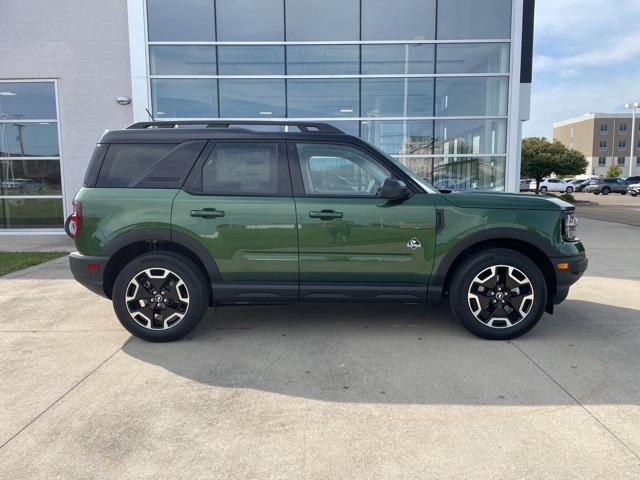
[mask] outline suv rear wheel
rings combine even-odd
[[[608,187],[603,187],[601,193],[604,195],[608,195],[611,191],[612,190]]]
[[[542,186],[542,188],[541,186],[539,190],[540,192],[541,193],[545,193],[549,190],[548,189],[546,186]]]
[[[452,282],[449,294],[451,307],[455,315],[468,330],[478,336],[486,339],[503,340],[518,337],[526,333],[538,323],[544,311],[547,300],[547,286],[542,273],[532,260],[518,252],[507,249],[490,249],[481,252],[468,259],[458,270]]]
[[[190,259],[172,252],[163,252],[159,251],[141,255],[125,266],[118,275],[114,284],[112,301],[116,315],[124,327],[136,337],[149,341],[160,342],[176,340],[185,336],[198,324],[204,315],[208,306],[208,296],[207,283],[201,271]]]

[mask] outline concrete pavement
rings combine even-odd
[[[170,344],[149,344],[129,337],[115,318],[108,301],[95,296],[71,280],[63,259],[0,278],[0,478],[238,478],[247,479],[508,478],[640,478],[640,228],[584,219],[580,229],[590,257],[590,269],[553,316],[546,315],[533,332],[513,342],[488,342],[473,337],[457,324],[446,307],[431,309],[415,305],[319,305],[225,308],[211,313],[186,340]]]

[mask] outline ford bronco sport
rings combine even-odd
[[[133,335],[149,341],[168,341],[183,337],[197,325],[209,306],[309,302],[376,302],[439,303],[446,299],[457,317],[470,332],[487,339],[510,339],[528,332],[547,311],[566,298],[569,288],[588,267],[583,246],[577,239],[573,205],[554,198],[505,193],[439,191],[382,151],[327,124],[292,122],[264,122],[184,121],[136,123],[123,130],[105,132],[96,148],[66,224],[67,231],[75,240],[77,251],[70,254],[70,266],[75,278],[89,289],[112,300],[117,318]]]

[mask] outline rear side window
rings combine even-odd
[[[180,144],[110,144],[98,176],[96,186],[106,188],[180,188],[205,144],[205,141],[193,141]]]
[[[84,187],[91,187],[95,186],[102,161],[108,148],[108,144],[97,144],[95,148],[86,171],[83,183]]]
[[[290,194],[290,182],[286,158],[283,154],[283,145],[278,143],[262,142],[218,142],[215,146],[201,167],[202,192],[206,194],[219,195],[253,195],[276,196]]]

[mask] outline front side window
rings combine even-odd
[[[348,196],[364,196],[375,197],[385,179],[391,177],[390,171],[364,152],[354,147],[345,145],[317,144],[300,143],[296,145],[305,193],[309,195]]]
[[[287,194],[291,190],[286,165],[280,157],[281,145],[277,143],[267,142],[242,143],[226,142],[219,142],[201,167],[203,193],[215,195],[254,195],[275,196]]]

